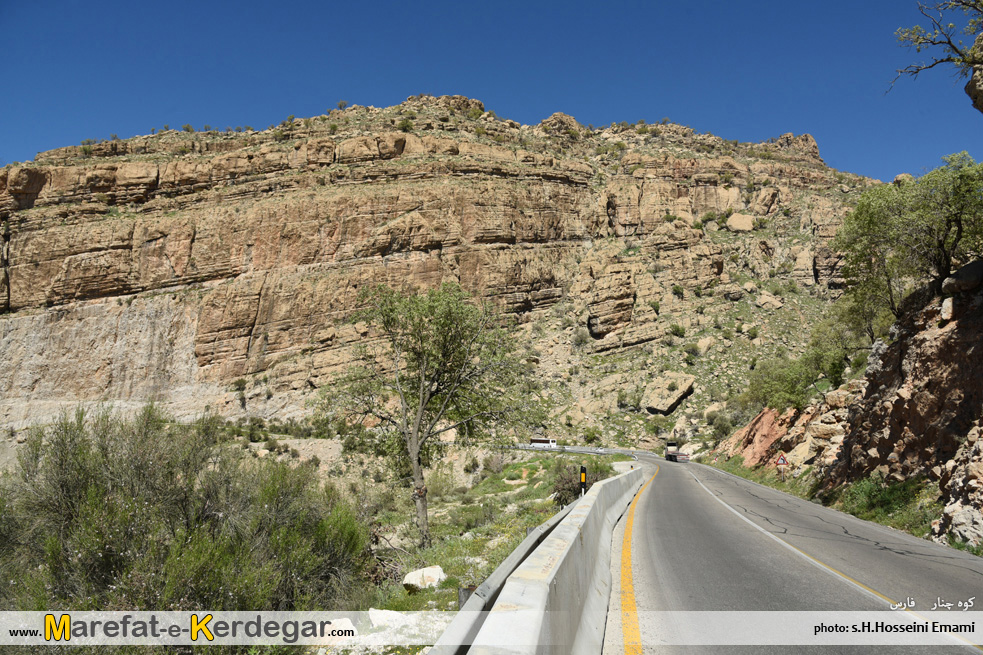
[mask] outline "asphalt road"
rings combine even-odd
[[[653,480],[636,499],[630,543],[630,573],[625,573],[624,536],[628,515],[622,518],[614,538],[612,561],[613,587],[605,637],[605,653],[764,653],[898,653],[981,652],[969,647],[827,646],[664,646],[684,630],[666,611],[742,611],[891,612],[890,605],[913,599],[914,611],[931,610],[940,598],[954,603],[976,597],[975,611],[983,609],[983,559],[873,524],[694,463],[673,463],[642,455],[641,460]],[[623,586],[633,593],[634,608],[622,592]],[[638,631],[632,636],[632,624],[637,619]],[[780,634],[784,627],[776,624],[772,629]],[[641,651],[631,645],[640,641]]]

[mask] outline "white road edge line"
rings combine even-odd
[[[700,486],[715,500],[731,512],[757,530],[819,569],[840,580],[847,583],[866,594],[887,605],[898,604],[847,577],[843,574],[815,559],[761,527],[743,515],[725,502],[711,491],[697,478],[693,472],[687,471]],[[981,649],[975,645],[955,637],[951,637],[958,645],[970,648],[977,652]],[[911,610],[905,610],[905,614],[910,615],[914,621],[916,616],[919,620],[926,620],[919,614]]]

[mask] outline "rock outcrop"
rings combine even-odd
[[[976,355],[983,346],[983,295],[978,288],[966,290],[945,300],[937,298],[895,326],[896,340],[880,352],[879,359],[869,365],[867,391],[851,422],[851,430],[843,445],[847,454],[830,480],[834,483],[851,480],[877,471],[887,480],[900,481],[917,474],[926,474],[938,479],[941,473],[939,465],[951,460],[977,424],[983,404],[983,358]],[[950,319],[941,320],[943,303],[950,305]]]
[[[695,380],[694,376],[680,373],[670,373],[658,379],[645,390],[641,403],[642,408],[652,414],[659,414],[666,415],[671,414],[686,397],[692,393]]]
[[[983,64],[976,64],[971,69],[970,77],[964,89],[971,100],[974,108],[983,113]],[[976,53],[977,61],[983,60],[983,33],[977,37],[973,47],[973,52]]]
[[[497,118],[478,101],[458,96],[419,96],[391,109],[352,106],[323,116],[289,122],[258,133],[163,133],[43,152],[33,162],[0,169],[0,354],[8,374],[0,378],[0,423],[20,426],[81,402],[109,402],[124,406],[156,399],[181,418],[209,408],[230,416],[245,411],[230,382],[246,377],[245,410],[269,416],[303,413],[307,395],[324,385],[351,359],[352,347],[370,337],[365,327],[344,322],[365,287],[382,282],[419,290],[452,280],[528,323],[563,301],[579,309],[578,326],[589,331],[593,353],[659,342],[675,321],[684,325],[743,267],[760,276],[783,267],[812,282],[818,293],[835,293],[839,262],[827,246],[848,206],[833,173],[824,167],[811,137],[782,138],[775,144],[737,144],[670,124],[648,137],[620,126],[594,132],[559,113],[532,127]],[[794,253],[780,235],[766,249],[718,242],[692,226],[699,217],[743,212],[767,217],[777,233],[812,240]],[[857,193],[867,182],[856,178]]]
[[[780,414],[767,407],[748,424],[718,446],[719,451],[729,456],[741,455],[746,466],[775,466],[779,454],[784,455],[793,475],[798,475],[808,467],[815,468],[820,476],[837,462],[849,426],[850,408],[858,403],[866,385],[862,380],[854,381],[826,394],[819,404],[807,407],[801,413],[791,408]]]
[[[930,298],[922,292],[923,308],[910,312],[892,328],[892,344],[876,343],[870,356],[866,377],[826,395],[823,404],[806,409],[800,416],[792,412],[779,416],[767,409],[719,447],[726,453],[743,455],[748,466],[773,462],[778,452],[785,453],[793,469],[812,464],[826,490],[873,475],[888,482],[899,482],[922,475],[938,483],[944,508],[942,517],[933,524],[933,536],[943,542],[950,536],[976,544],[983,543],[983,393],[983,262],[975,261],[963,267],[943,282],[942,288],[951,296]]]

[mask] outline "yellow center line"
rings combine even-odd
[[[633,583],[631,549],[632,534],[635,508],[642,493],[660,471],[658,465],[656,472],[641,488],[631,503],[627,517],[623,540],[621,568],[621,593],[622,627],[625,655],[642,655],[642,646]]]

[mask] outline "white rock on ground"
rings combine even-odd
[[[406,590],[412,593],[428,588],[437,586],[447,577],[440,566],[433,566],[413,571],[407,574],[403,580],[403,585]]]

